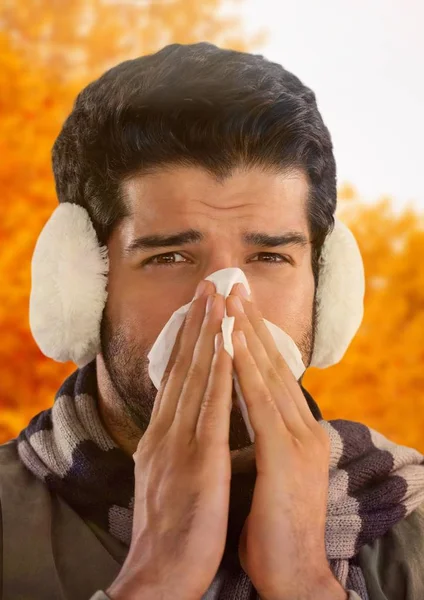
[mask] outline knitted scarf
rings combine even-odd
[[[72,374],[59,389],[53,407],[36,415],[18,437],[18,452],[25,466],[52,491],[63,497],[84,519],[95,523],[128,546],[131,540],[134,484],[134,461],[114,443],[102,424],[97,407],[97,389],[95,361]],[[311,396],[302,388],[314,416],[327,431],[331,441],[328,502],[325,541],[328,561],[333,574],[345,588],[355,590],[363,600],[369,600],[363,574],[355,558],[362,545],[371,543],[416,509],[424,500],[424,457],[416,450],[393,443],[377,432],[360,423],[344,420],[325,421]],[[226,548],[220,569],[225,575],[219,598],[225,600],[255,600],[258,595],[239,563],[237,553],[239,536],[252,501],[256,472],[234,474],[231,483],[229,521]]]

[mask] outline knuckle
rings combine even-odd
[[[273,365],[269,365],[266,370],[266,376],[269,381],[274,384],[280,383],[280,379],[278,374]]]
[[[271,394],[270,393],[266,391],[267,392],[261,392],[261,399],[263,403],[270,406],[275,407],[275,404]]]
[[[206,423],[210,423],[214,424],[216,419],[215,410],[210,410],[215,407],[216,403],[216,399],[213,393],[209,392],[204,396],[201,406],[202,417]]]
[[[280,352],[277,351],[275,361],[276,361],[276,365],[278,370],[286,371],[288,370],[288,366],[287,363],[283,357]]]
[[[189,366],[189,359],[183,354],[179,354],[176,358],[175,362],[172,368],[173,372],[177,375],[181,375],[185,373],[187,370]]]
[[[216,430],[217,421],[217,417],[214,413],[213,411],[209,411],[205,407],[202,417],[202,430],[203,434],[207,434],[212,432]]]
[[[200,382],[204,377],[205,370],[198,363],[194,362],[190,365],[190,367],[188,373],[188,379],[192,382]]]

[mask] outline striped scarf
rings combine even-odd
[[[129,547],[131,539],[134,491],[134,461],[114,443],[102,424],[97,407],[97,386],[95,360],[85,367],[74,372],[63,384],[57,393],[53,407],[38,414],[20,434],[18,440],[18,452],[25,466],[52,491],[63,497],[83,519],[95,523]],[[416,450],[393,443],[377,432],[360,423],[344,420],[325,421],[311,396],[302,388],[314,416],[327,431],[331,442],[328,501],[325,540],[327,556],[333,574],[345,588],[356,591],[363,600],[369,600],[363,573],[356,560],[356,555],[363,545],[370,544],[417,508],[424,500],[424,457]],[[218,598],[228,600],[255,600],[258,596],[250,581],[240,565],[237,554],[239,536],[252,501],[256,472],[234,474],[231,483],[229,520],[226,548],[220,570],[226,575]]]

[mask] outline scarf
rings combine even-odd
[[[131,539],[134,492],[134,461],[116,445],[103,426],[97,407],[97,385],[95,361],[88,365],[74,372],[63,384],[57,393],[52,407],[36,415],[18,437],[18,453],[25,466],[53,492],[61,496],[85,520],[96,524],[129,547]],[[371,543],[416,509],[424,500],[424,456],[414,449],[395,444],[376,431],[360,423],[344,420],[325,421],[312,397],[301,387],[315,418],[327,431],[331,444],[328,500],[325,539],[326,551],[331,570],[344,588],[356,591],[363,600],[369,599],[364,577],[356,557],[362,546]],[[225,574],[219,596],[220,600],[257,600],[258,594],[238,561],[238,540],[252,501],[256,472],[234,474],[231,481],[229,519],[226,547],[220,572]]]

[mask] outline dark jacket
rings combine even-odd
[[[108,533],[81,519],[75,511],[57,495],[51,493],[45,485],[28,471],[21,462],[17,453],[16,439],[0,446],[0,600],[107,600],[107,596],[101,590],[106,590],[119,573],[128,549]],[[372,544],[362,548],[358,556],[368,587],[370,600],[424,600],[424,509],[423,505]],[[221,568],[202,600],[215,600],[218,596],[223,574]],[[359,596],[351,591],[350,600],[358,600]]]

